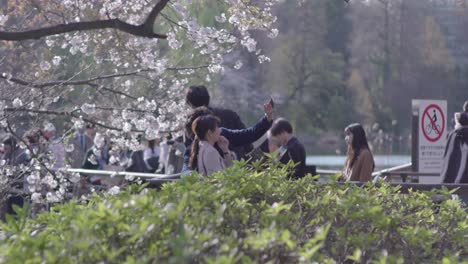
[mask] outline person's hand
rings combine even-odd
[[[229,152],[229,143],[228,138],[227,140],[224,136],[220,136],[217,142],[218,146],[220,147],[223,152]]]
[[[270,121],[270,123],[273,119],[274,104],[272,99],[270,99],[270,101],[268,103],[264,104],[264,111],[267,117],[268,121]]]

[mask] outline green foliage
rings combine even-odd
[[[50,212],[41,214],[35,219],[28,219],[23,211],[17,219],[11,218],[1,226],[3,242],[0,246],[0,259],[6,263],[181,263],[193,262],[216,263],[293,263],[298,262],[341,263],[351,261],[363,263],[373,262],[378,263],[454,263],[467,257],[466,238],[468,234],[468,217],[458,201],[448,200],[435,206],[430,198],[435,192],[400,194],[399,189],[383,184],[379,186],[369,185],[362,187],[334,182],[327,184],[316,182],[314,177],[309,176],[297,181],[292,181],[284,177],[290,167],[272,167],[263,171],[257,170],[260,164],[249,167],[242,163],[229,168],[226,172],[203,178],[196,174],[187,176],[182,180],[164,185],[161,190],[151,190],[134,187],[115,196],[97,195],[85,205],[75,201],[56,207]],[[442,191],[442,195],[450,196],[449,191]]]

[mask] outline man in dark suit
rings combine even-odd
[[[191,86],[188,91],[186,95],[186,103],[194,109],[198,107],[206,107],[216,116],[220,118],[221,122],[220,126],[227,129],[231,129],[235,130],[240,129],[245,129],[246,127],[242,121],[237,113],[229,109],[213,107],[210,106],[210,96],[208,91],[205,86]],[[247,144],[240,146],[230,146],[230,149],[235,152],[237,160],[244,157],[246,153],[250,152],[252,148],[251,144]]]

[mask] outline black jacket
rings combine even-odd
[[[304,177],[306,173],[306,154],[304,146],[299,141],[296,137],[292,137],[288,142],[286,146],[287,150],[286,152],[282,157],[280,161],[281,163],[286,164],[291,160],[295,163],[297,164],[293,171],[292,178],[296,179]]]
[[[444,163],[441,175],[444,183],[468,183],[468,127],[464,127],[460,128],[453,131],[449,134],[445,151],[444,156]]]
[[[98,162],[98,158],[96,157],[97,164],[90,163],[92,162],[89,160],[92,155],[96,155],[94,153],[94,149],[92,148],[90,148],[87,152],[83,162],[82,168],[85,169],[94,170],[98,170],[103,168],[100,168],[100,164]],[[104,160],[105,164],[108,164],[109,160],[109,156],[107,152],[107,150],[102,151],[102,152],[104,155]]]
[[[273,122],[269,122],[266,116],[264,116],[253,126],[248,128],[242,129],[228,129],[224,127],[221,127],[221,135],[225,137],[229,140],[229,145],[235,147],[239,146],[243,146],[247,144],[251,144],[263,136],[268,130],[271,126]],[[182,171],[185,171],[189,169],[189,163],[191,152],[192,139],[187,139],[185,145],[186,143],[186,149],[184,155],[184,163]],[[222,156],[222,151],[218,150]]]
[[[144,154],[142,150],[137,150],[139,151],[133,151],[130,156],[131,162],[130,166],[125,169],[125,171],[129,172],[133,172],[146,173],[149,171],[144,160]]]

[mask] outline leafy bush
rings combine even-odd
[[[331,183],[327,184],[319,183],[309,176],[297,181],[291,181],[284,177],[289,167],[275,167],[262,171],[240,164],[206,179],[193,174],[182,180],[164,185],[160,190],[149,190],[136,185],[114,196],[103,194],[92,198],[88,204],[81,204],[76,201],[54,207],[52,211],[38,215],[36,219],[28,219],[26,209],[19,209],[19,215],[1,226],[3,243],[0,247],[0,260],[5,263],[183,263],[192,262],[215,263],[251,263],[255,262],[288,263],[303,262],[338,263],[348,262],[403,263],[459,262],[467,257],[468,217],[459,201],[450,199],[436,205],[429,199],[434,192],[413,192],[407,195],[399,194],[399,189],[387,185],[358,187],[351,184]],[[438,192],[449,197],[449,191]]]

